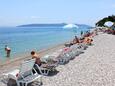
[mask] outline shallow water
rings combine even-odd
[[[5,45],[8,45],[11,49],[11,58],[14,58],[14,55],[19,54],[33,50],[39,50],[45,48],[49,48],[47,47],[52,46],[66,42],[70,40],[72,40],[75,35],[79,35],[80,33],[80,31],[85,31],[89,30],[88,28],[84,27],[76,29],[65,29],[57,27],[53,28],[41,28],[37,27],[39,28],[26,27],[22,28],[23,27],[6,27],[8,28],[4,27],[6,28],[0,28],[0,60],[6,59],[5,55],[5,51],[4,49]]]

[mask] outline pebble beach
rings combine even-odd
[[[114,47],[115,41],[115,36],[113,35],[103,33],[99,33],[99,35],[95,36],[93,39],[93,45],[89,46],[86,51],[85,49],[84,52],[85,53],[78,55],[80,56],[76,56],[76,58],[72,60],[70,60],[70,62],[64,65],[60,65],[56,68],[58,72],[58,73],[52,76],[43,76],[43,86],[114,86],[115,84],[115,45]],[[19,67],[21,61],[22,60],[18,61],[9,65],[7,65],[1,66],[0,71],[0,75],[4,72],[6,72],[10,70],[12,70]],[[0,86],[7,86],[1,82],[0,81]],[[50,50],[47,52],[51,52],[57,49],[56,47],[54,50]],[[59,47],[62,48],[63,46]]]
[[[115,36],[113,35],[104,34],[100,34],[93,38],[94,41],[92,46],[89,46],[89,47],[84,53],[79,56],[78,56],[73,60],[68,63],[68,64],[60,66],[56,69],[60,72],[56,75],[51,77],[47,77],[47,76],[43,78],[43,80],[44,86],[114,86],[115,84],[115,45],[114,47],[115,40]]]

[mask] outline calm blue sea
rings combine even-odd
[[[26,27],[22,28],[23,27],[8,27],[2,28],[1,26],[0,31],[0,60],[2,60],[6,58],[5,56],[6,56],[4,48],[6,44],[7,45],[11,48],[11,58],[15,58],[13,56],[17,54],[22,54],[20,53],[29,52],[27,51],[31,52],[31,50],[38,50],[42,49],[47,48],[50,46],[52,46],[66,42],[72,39],[73,39],[74,35],[79,35],[80,33],[80,31],[86,31],[90,29],[85,27],[84,27],[76,29],[65,29],[56,27],[54,28],[41,28],[37,27],[39,28]]]

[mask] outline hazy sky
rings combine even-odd
[[[101,18],[105,17],[109,15],[115,14],[115,0],[0,0],[0,26],[14,26],[22,24],[37,23],[70,23],[74,23],[85,24],[94,25],[96,21],[97,21]]]

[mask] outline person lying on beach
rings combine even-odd
[[[91,37],[85,37],[84,42],[86,44],[91,45],[92,41],[93,41]]]
[[[110,29],[107,30],[106,33],[115,35],[115,30],[110,28]]]
[[[10,57],[10,55],[11,49],[6,45],[5,45],[6,57]]]

